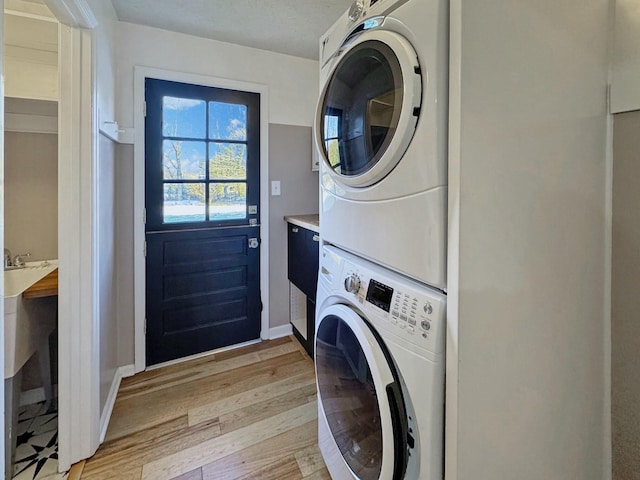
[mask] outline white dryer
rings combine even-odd
[[[321,237],[326,241],[441,289],[446,289],[447,169],[448,65],[448,0],[358,0],[320,40],[321,90],[315,121],[315,139],[320,158],[321,207],[320,212]]]
[[[446,296],[440,292],[332,246],[324,246],[321,252],[316,315],[315,362],[318,393],[318,411],[319,445],[328,469],[335,480],[443,480],[443,448]]]

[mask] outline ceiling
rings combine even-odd
[[[310,59],[318,60],[318,39],[350,5],[353,0],[111,0],[119,20],[247,46]]]

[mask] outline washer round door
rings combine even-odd
[[[391,172],[401,159],[414,135],[421,104],[422,82],[417,54],[409,42],[400,34],[384,30],[370,30],[350,39],[336,55],[338,59],[321,94],[316,113],[315,137],[318,150],[323,158],[324,166],[339,184],[354,187],[368,187],[378,182]]]
[[[365,320],[349,307],[342,305],[333,305],[324,310],[317,328],[315,358],[318,393],[318,401],[332,436],[348,468],[358,480],[403,479],[408,460],[408,432],[406,411],[398,378],[394,365],[382,341]]]

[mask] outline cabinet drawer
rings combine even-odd
[[[315,300],[318,276],[319,246],[319,240],[318,235],[314,232],[297,226],[292,224],[288,224],[288,276],[289,280],[311,299]]]

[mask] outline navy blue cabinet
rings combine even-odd
[[[317,233],[293,224],[288,224],[288,278],[295,285],[309,298],[315,302],[318,276],[319,246],[319,237]]]
[[[315,232],[293,224],[288,223],[288,279],[294,285],[306,296],[306,335],[302,333],[293,324],[293,333],[313,359],[313,352],[315,328],[315,304],[318,275],[319,255],[319,235]]]

